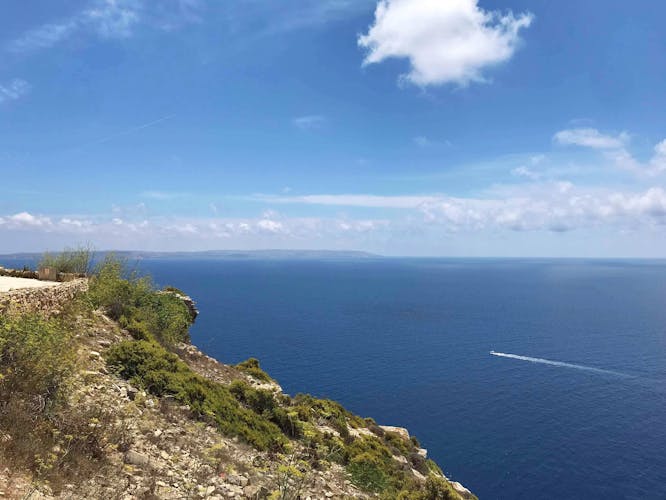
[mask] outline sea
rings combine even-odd
[[[450,479],[459,481],[482,499],[666,499],[666,261],[630,260],[466,259],[366,259],[342,260],[193,260],[145,259],[138,264],[140,271],[150,273],[158,284],[183,288],[197,303],[201,313],[191,331],[193,342],[208,354],[230,364],[255,356],[288,394],[304,393],[334,399],[359,415],[373,417],[379,424],[403,426],[415,435]]]

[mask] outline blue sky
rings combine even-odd
[[[666,5],[655,1],[377,0],[258,1],[134,0],[9,1],[0,4],[0,252],[37,251],[88,242],[101,249],[191,250],[272,248],[357,249],[392,255],[666,257],[666,30]]]

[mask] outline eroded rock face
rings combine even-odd
[[[199,312],[196,306],[196,302],[190,297],[172,290],[165,290],[160,293],[167,293],[173,295],[181,300],[185,304],[188,309],[191,318],[191,322],[194,323],[199,314]]]

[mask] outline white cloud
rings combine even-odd
[[[634,173],[639,176],[648,178],[658,176],[666,172],[666,139],[658,143],[654,148],[652,157],[646,162],[642,162],[633,157],[631,153],[624,149],[608,152],[607,156],[613,160],[619,167]]]
[[[524,184],[497,187],[477,197],[459,197],[443,195],[402,196],[348,195],[312,195],[304,198],[307,203],[346,203],[352,206],[390,207],[398,210],[376,218],[342,215],[330,217],[288,217],[269,210],[254,218],[135,216],[119,217],[115,212],[104,216],[51,216],[22,212],[0,217],[0,241],[4,241],[4,251],[30,240],[35,249],[45,241],[67,243],[78,239],[92,242],[99,248],[167,250],[233,248],[358,248],[398,254],[405,251],[405,244],[428,245],[426,239],[444,244],[457,238],[472,238],[468,241],[510,240],[519,245],[521,241],[548,238],[545,234],[585,230],[565,241],[583,241],[591,234],[615,235],[615,242],[626,242],[626,232],[632,232],[640,242],[651,235],[666,242],[666,190],[658,185],[641,191],[616,191],[579,187],[567,182]],[[603,252],[606,242],[598,240],[592,252]],[[641,254],[642,243],[635,243],[632,250]],[[554,255],[565,248],[552,248]],[[304,203],[293,198],[293,203]]]
[[[290,196],[273,196],[259,195],[251,198],[258,201],[264,201],[278,203],[295,203],[319,205],[344,206],[357,207],[382,208],[416,208],[425,203],[438,199],[437,196],[385,196],[366,194],[314,194],[312,195]]]
[[[431,142],[427,137],[423,136],[417,136],[413,138],[413,141],[417,146],[422,147],[426,147],[431,144]]]
[[[437,140],[433,140],[425,136],[417,136],[412,139],[413,143],[419,147],[424,148],[433,146],[443,146],[450,147],[452,143],[448,140],[441,141]]]
[[[7,47],[10,52],[21,53],[50,47],[69,37],[77,29],[78,25],[77,19],[71,19],[58,23],[52,23],[46,24],[28,31],[18,38],[10,42]]]
[[[323,194],[288,197],[259,197],[254,199],[276,203],[311,204],[356,207],[402,209],[405,215],[421,214],[423,222],[441,224],[451,231],[496,229],[561,231],[593,226],[613,226],[649,224],[666,224],[666,193],[662,187],[654,186],[643,192],[621,192],[577,187],[569,182],[548,182],[539,184],[520,185],[496,188],[483,197],[454,197],[441,194],[408,196],[344,195]],[[344,229],[350,222],[345,220],[339,228]]]
[[[31,214],[27,212],[21,212],[14,215],[9,216],[3,219],[5,224],[11,227],[42,226],[46,226],[51,224],[51,220],[46,217],[36,216]]]
[[[423,206],[422,211],[427,220],[445,225],[450,230],[488,229],[533,230],[545,230],[558,232],[583,228],[604,226],[633,228],[641,224],[666,225],[666,193],[662,187],[652,187],[644,192],[632,193],[579,189],[569,183],[549,183],[534,186],[532,190],[527,190],[523,187],[513,189],[503,197],[491,198],[460,198],[448,197]]]
[[[7,101],[11,101],[19,99],[29,92],[31,88],[30,84],[24,80],[16,78],[5,84],[0,84],[0,103]]]
[[[528,161],[529,165],[522,165],[514,168],[510,171],[513,176],[526,178],[535,181],[544,178],[544,173],[536,170],[533,168],[543,163],[546,158],[545,154],[537,154],[529,156]]]
[[[126,37],[132,35],[132,29],[139,21],[139,10],[141,5],[139,0],[98,0],[91,3],[89,7],[59,22],[48,23],[29,30],[19,37],[11,41],[6,47],[10,52],[19,53],[30,52],[51,47],[81,32],[91,32],[106,38]]]
[[[627,133],[623,132],[615,136],[613,135],[603,134],[596,129],[592,128],[578,128],[574,129],[567,129],[557,132],[554,136],[554,140],[559,143],[565,145],[574,145],[596,149],[605,150],[622,148],[628,142],[629,138]]]
[[[653,177],[666,172],[666,138],[654,146],[653,155],[646,163],[638,160],[627,150],[626,146],[629,141],[629,134],[623,132],[615,136],[601,133],[596,129],[585,128],[583,129],[568,129],[557,132],[554,136],[554,140],[560,144],[580,146],[603,151],[604,155],[618,167],[644,177]]]
[[[318,129],[322,127],[326,121],[325,117],[321,115],[306,115],[304,116],[295,117],[292,121],[293,125],[303,130],[311,130]]]
[[[523,177],[527,178],[531,180],[537,180],[541,178],[541,174],[526,166],[521,166],[515,168],[511,170],[511,174],[518,177]]]
[[[108,38],[122,38],[130,36],[133,28],[139,21],[139,10],[141,5],[139,0],[99,0],[88,10],[83,14],[83,21],[91,24],[95,30],[100,36]]]
[[[363,65],[378,63],[391,58],[407,58],[410,63],[410,71],[400,77],[419,86],[453,83],[463,86],[476,81],[485,81],[482,72],[485,68],[507,61],[512,57],[520,42],[519,31],[531,24],[533,17],[530,13],[521,13],[516,17],[512,12],[486,11],[479,7],[477,0],[380,0],[376,7],[374,23],[366,34],[358,38],[358,45],[367,50]]]
[[[173,0],[157,2],[148,2],[144,0],[90,0],[83,9],[55,22],[47,23],[29,30],[7,44],[5,48],[10,52],[18,54],[31,52],[52,47],[76,36],[91,35],[105,39],[124,38],[132,36],[139,25],[144,25],[167,31],[172,31],[185,24],[199,22],[200,1],[194,0]]]
[[[141,198],[146,198],[163,201],[176,199],[183,198],[190,196],[190,194],[186,192],[160,191],[161,190],[149,190],[141,192]]]
[[[262,230],[274,233],[284,232],[284,227],[281,222],[268,219],[262,219],[257,222],[257,227]]]

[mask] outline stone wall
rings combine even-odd
[[[12,290],[4,293],[0,293],[0,314],[4,314],[10,312],[40,312],[48,316],[58,312],[61,308],[74,298],[77,293],[87,290],[88,284],[87,279],[78,279],[76,280],[48,287]]]
[[[40,278],[37,272],[26,269],[22,270],[14,269],[7,269],[1,266],[0,267],[0,276],[5,276],[21,278],[38,279]]]

